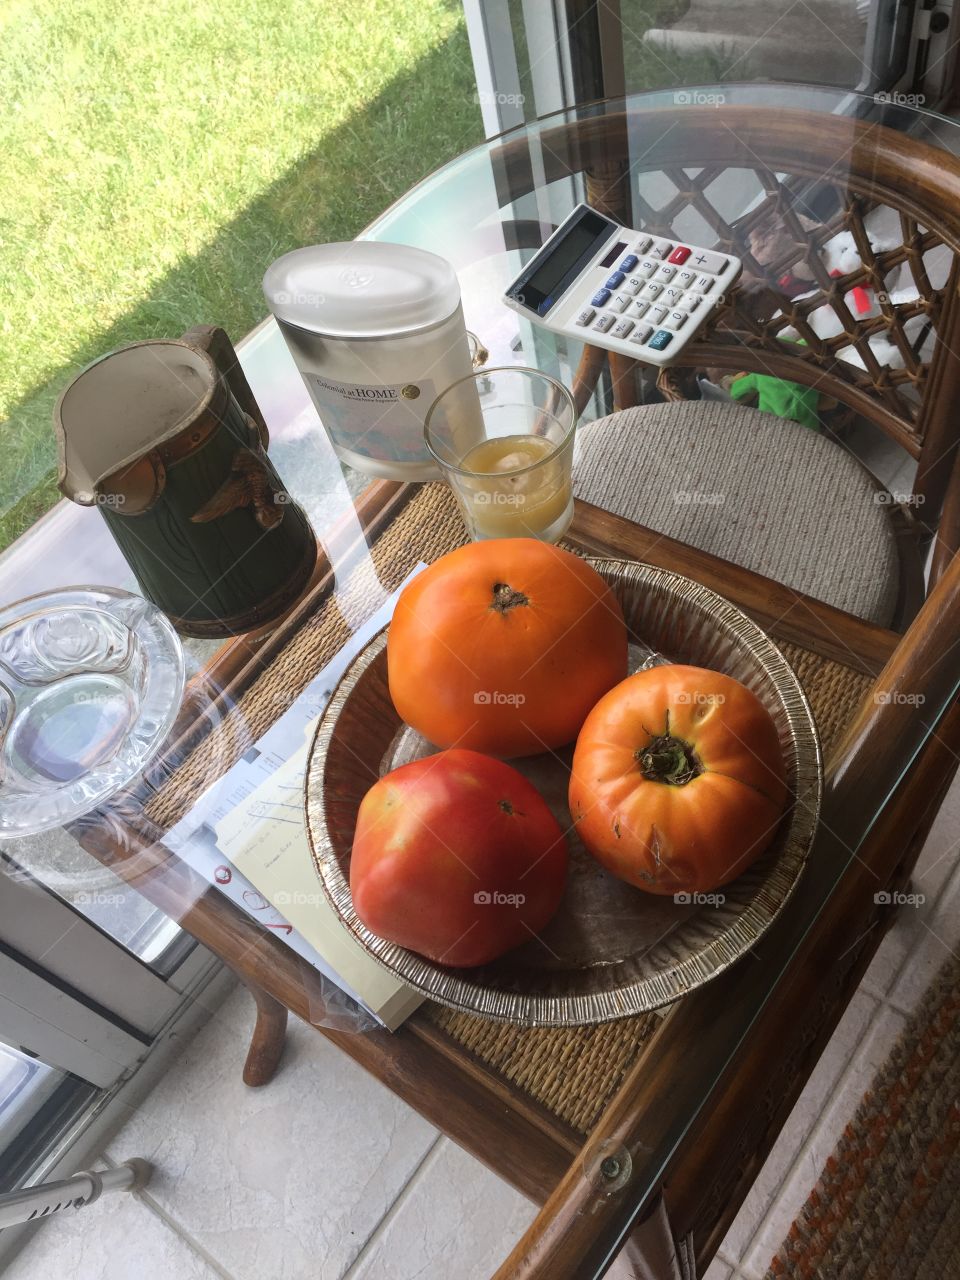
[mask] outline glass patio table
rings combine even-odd
[[[244,1078],[266,1084],[278,1063],[288,1009],[308,1021],[468,1150],[546,1208],[498,1276],[584,1279],[603,1274],[625,1244],[663,1276],[692,1276],[712,1255],[872,954],[958,759],[960,654],[949,646],[960,622],[960,570],[953,559],[960,531],[954,469],[957,372],[949,355],[955,323],[960,196],[957,125],[893,101],[794,86],[720,86],[632,97],[565,112],[482,145],[428,177],[366,230],[367,237],[421,246],[448,257],[460,275],[466,323],[490,353],[490,364],[536,365],[576,390],[582,424],[647,400],[677,401],[737,370],[799,381],[839,405],[822,429],[842,435],[855,413],[918,463],[917,477],[898,505],[901,588],[891,626],[854,617],[795,588],[644,525],[642,508],[630,519],[580,501],[568,541],[577,551],[645,561],[698,580],[738,605],[772,636],[798,674],[816,716],[826,763],[824,808],[809,865],[780,918],[744,960],[666,1010],[589,1028],[515,1029],[423,1002],[395,1032],[351,1022],[350,1004],[289,944],[282,925],[266,926],[220,882],[182,861],[165,838],[215,779],[245,753],[383,609],[410,573],[466,539],[452,496],[443,486],[370,481],[338,464],[274,322],[265,322],[238,347],[239,360],[268,421],[277,468],[312,519],[324,553],[308,594],[279,625],[219,647],[190,643],[194,675],[170,745],[136,788],[72,829],[79,844],[222,957],[252,989],[259,1012]],[[500,303],[503,288],[578,201],[586,200],[624,223],[740,254],[746,265],[740,284],[676,369],[660,376],[529,323]],[[7,596],[77,581],[76,575],[131,587],[130,576],[93,512],[62,505],[0,560],[0,581]],[[920,556],[934,535],[933,585],[925,602]],[[67,538],[78,549],[72,564],[61,555]]]

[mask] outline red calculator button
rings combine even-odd
[[[683,264],[689,257],[691,253],[691,249],[684,246],[677,246],[666,261],[673,264]]]

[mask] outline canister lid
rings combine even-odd
[[[333,337],[367,337],[396,335],[439,323],[454,312],[460,301],[459,283],[451,265],[445,259],[416,247],[382,242],[361,240],[306,247],[287,253],[272,264],[264,275],[263,288],[270,309],[278,319],[306,330]]]

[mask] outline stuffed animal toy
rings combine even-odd
[[[815,431],[819,431],[820,421],[817,411],[820,396],[817,390],[792,381],[761,374],[754,373],[739,376],[730,383],[730,394],[735,401],[755,393],[757,397],[756,409],[796,422]]]

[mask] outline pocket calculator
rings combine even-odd
[[[578,205],[507,288],[503,300],[509,306],[552,330],[660,367],[674,363],[741,273],[742,261],[731,255],[624,227],[585,204]]]

